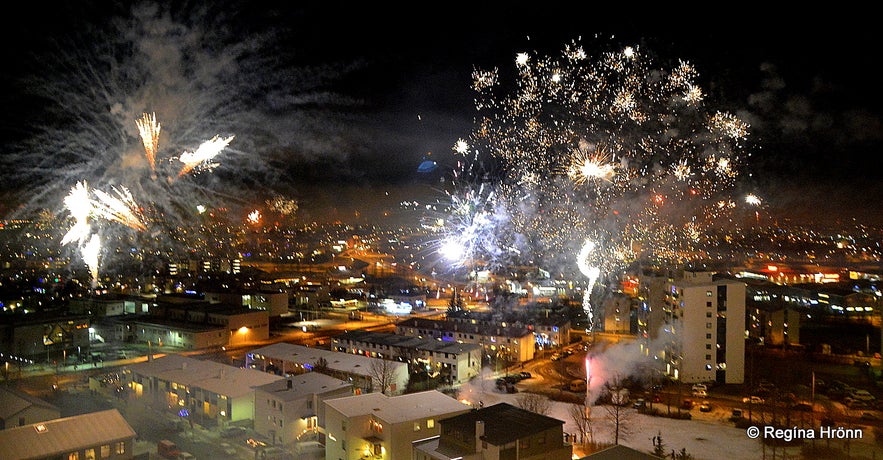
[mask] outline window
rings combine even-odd
[[[73,452],[69,454],[68,455],[67,459],[70,460],[79,460],[79,452]]]
[[[707,301],[709,302],[706,302],[706,307],[710,307],[712,306],[712,302],[711,301]]]
[[[712,328],[712,323],[708,322],[707,324],[706,322],[706,328],[708,329]]]
[[[706,339],[711,339],[711,334],[709,333],[707,334],[706,335]]]
[[[102,459],[111,457],[110,456],[110,445],[102,445],[100,448],[100,454]]]
[[[435,424],[435,423],[434,419],[427,419],[426,423],[426,427],[429,429],[430,429],[434,428]]]
[[[711,348],[711,344],[706,344],[705,347],[708,350],[712,349]]]
[[[705,359],[707,360],[711,360],[711,356],[712,355],[708,354],[706,356],[705,354]]]
[[[125,442],[119,442],[115,444],[115,453],[119,455],[121,455],[126,453],[126,449]]]
[[[712,314],[710,311],[708,312],[706,312],[706,316],[707,318],[711,318]]]
[[[706,291],[706,296],[708,297],[712,297],[712,291],[708,290],[710,291]]]
[[[413,431],[420,431],[421,427],[419,422],[414,422],[413,427]]]
[[[85,450],[85,460],[96,460],[95,453],[95,449],[93,448],[88,448],[86,449]]]

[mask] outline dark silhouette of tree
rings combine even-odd
[[[542,415],[549,415],[550,408],[551,404],[549,399],[543,395],[532,393],[521,393],[516,398],[516,404],[519,408],[533,412]]]
[[[395,362],[384,359],[373,359],[369,368],[369,374],[372,380],[372,386],[379,389],[384,394],[388,394],[390,387],[395,382]]]
[[[608,420],[611,422],[614,428],[614,444],[618,445],[621,439],[626,439],[632,434],[631,419],[633,412],[628,406],[628,394],[625,385],[625,381],[621,376],[616,376],[604,384],[605,390],[609,392],[610,396],[610,404],[604,406]]]

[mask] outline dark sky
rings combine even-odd
[[[856,201],[866,204],[879,194],[881,124],[878,58],[880,41],[870,15],[849,11],[824,11],[800,18],[759,11],[713,12],[576,7],[547,2],[526,7],[461,6],[442,2],[404,8],[376,8],[376,4],[324,2],[321,6],[297,7],[234,2],[224,9],[232,31],[273,30],[279,34],[277,45],[295,65],[351,66],[349,71],[323,84],[322,90],[336,93],[349,102],[333,110],[334,130],[311,129],[312,140],[294,139],[275,151],[285,160],[273,163],[290,190],[305,205],[339,207],[346,216],[348,204],[364,202],[367,188],[373,197],[391,190],[426,190],[437,186],[415,170],[428,153],[441,163],[440,174],[450,165],[452,144],[471,130],[474,111],[469,78],[473,68],[510,67],[517,51],[539,51],[553,55],[574,38],[642,45],[666,60],[684,59],[693,63],[708,94],[720,108],[737,114],[751,124],[751,175],[745,174],[746,188],[759,190],[771,207],[818,210],[823,203],[839,211]],[[41,121],[40,107],[22,95],[13,83],[32,65],[26,62],[48,37],[74,34],[125,9],[105,10],[102,3],[84,3],[75,10],[54,9],[35,4],[5,15],[3,22],[4,85],[13,89],[1,96],[5,107],[1,126],[3,139],[17,139],[22,131],[19,124]]]

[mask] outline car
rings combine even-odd
[[[551,357],[551,361],[557,361],[561,359],[563,357],[558,353],[554,353]]]
[[[871,402],[876,400],[876,397],[866,390],[862,390],[856,389],[851,392],[849,396],[853,399],[859,400],[867,402]]]
[[[642,409],[646,407],[646,400],[642,398],[638,398],[633,404],[633,408],[636,409]]]
[[[523,371],[519,373],[520,378],[523,379],[528,379],[532,378],[532,373]]]
[[[802,412],[813,412],[813,406],[811,402],[804,401],[800,401],[791,406],[791,409],[794,410]]]
[[[759,396],[753,395],[754,396],[744,397],[742,400],[743,403],[754,404],[764,404],[765,400]]]
[[[255,449],[268,446],[267,445],[267,443],[260,440],[258,440],[254,438],[250,438],[245,441],[247,445]]]
[[[703,390],[695,390],[692,392],[692,396],[699,398],[703,398],[708,396],[707,391]]]
[[[696,392],[700,391],[707,392],[708,388],[705,384],[694,384],[692,387],[692,392]]]
[[[700,412],[709,412],[713,409],[711,405],[708,401],[704,401],[700,404],[699,408]]]
[[[692,409],[694,405],[694,401],[691,399],[684,399],[681,404],[681,409],[689,410]]]

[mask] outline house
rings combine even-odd
[[[130,365],[129,370],[125,375],[132,398],[143,399],[154,406],[164,408],[170,407],[176,413],[183,409],[198,421],[213,419],[220,425],[232,421],[253,419],[255,394],[254,388],[283,379],[276,375],[251,369],[245,369],[227,365],[208,360],[201,360],[173,354]]]
[[[117,409],[112,409],[36,423],[4,430],[0,430],[0,451],[4,460],[30,460],[83,459],[124,460],[132,459],[136,433],[122,416]]]
[[[47,402],[23,392],[14,389],[6,386],[0,387],[0,429],[5,429],[14,427],[27,425],[59,418],[61,417],[61,412],[59,408]]]
[[[255,405],[254,430],[274,443],[288,445],[304,438],[311,439],[318,438],[325,421],[323,404],[325,400],[353,395],[353,384],[316,372],[310,372],[275,381],[255,388]]]
[[[373,393],[329,400],[325,401],[326,459],[356,460],[370,458],[377,460],[395,460],[412,458],[412,443],[418,440],[439,435],[440,420],[471,411],[470,407],[439,391],[431,390],[395,396],[387,396],[380,393]]]
[[[564,442],[563,421],[542,415],[513,406],[506,402],[440,420],[441,430],[439,436],[421,439],[413,444],[413,459],[418,460],[559,460],[568,460],[572,458],[572,445]]]

